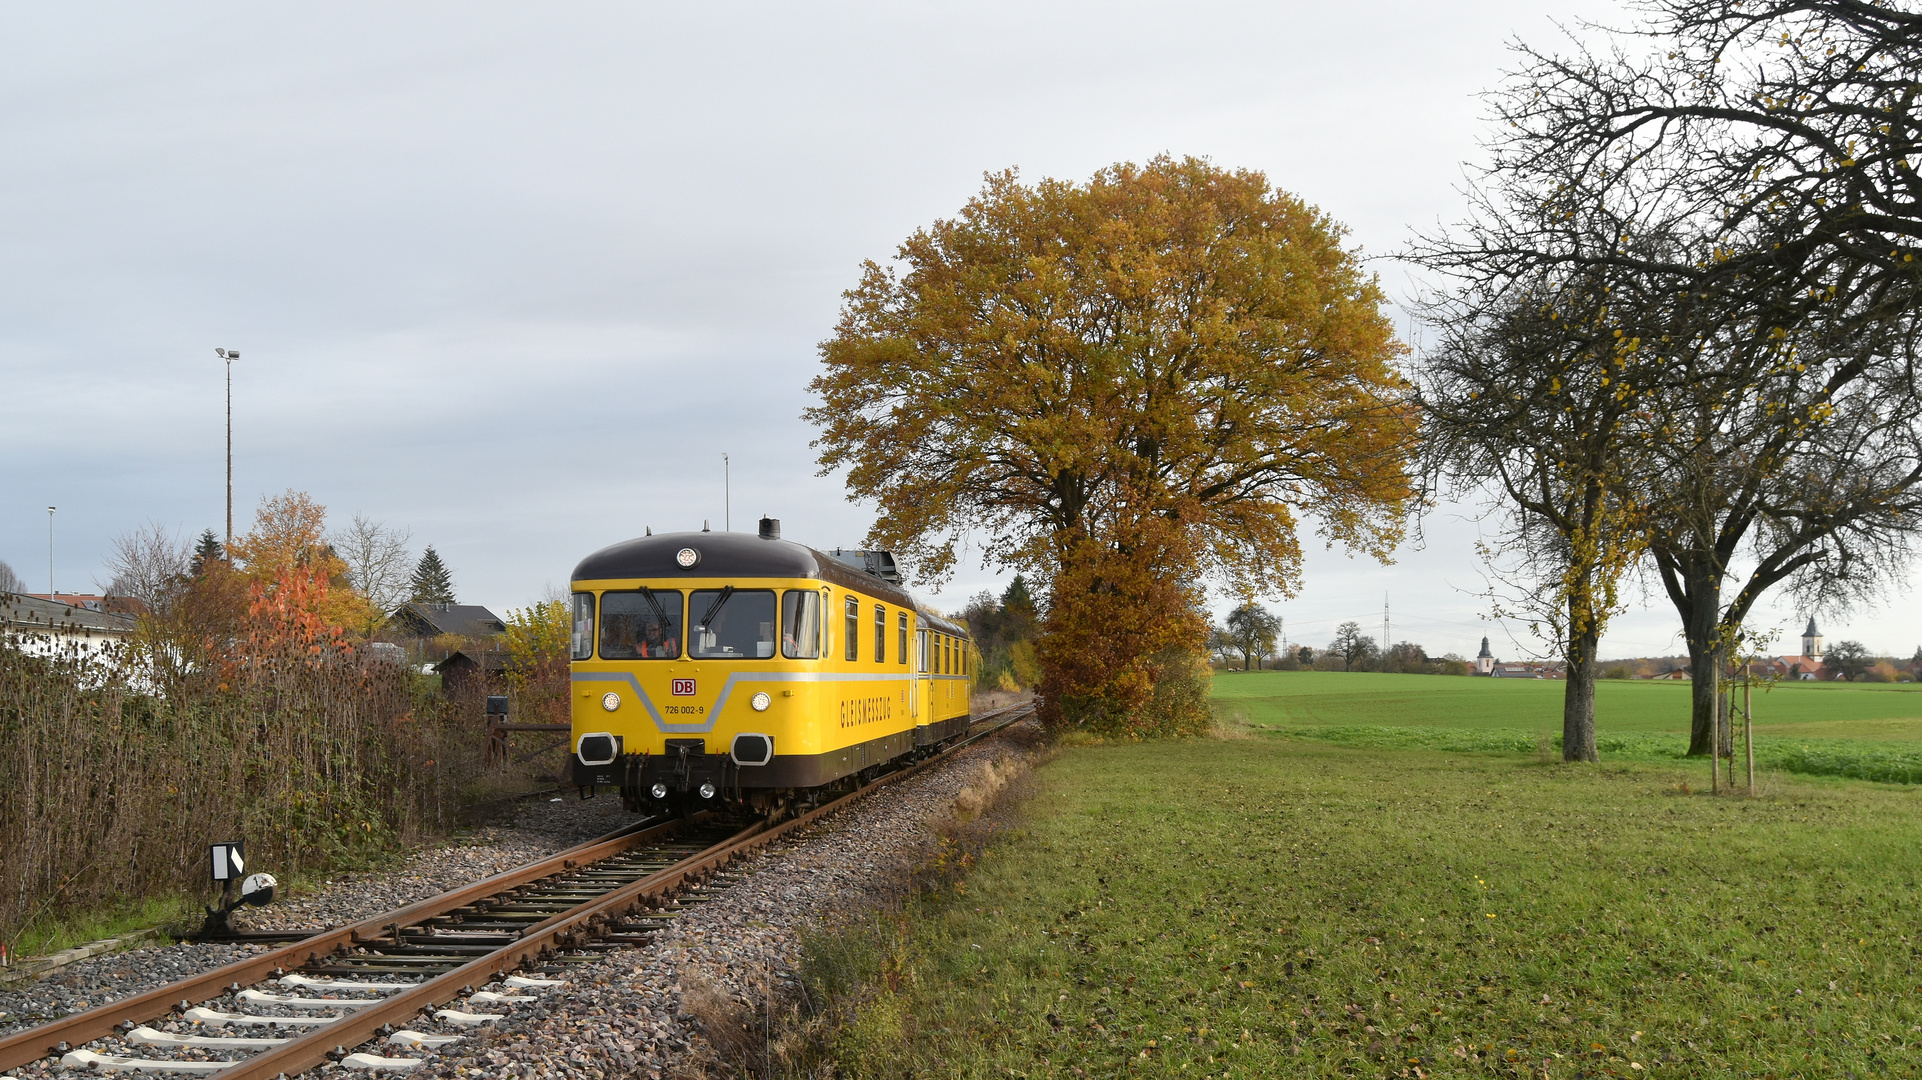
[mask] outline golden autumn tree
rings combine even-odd
[[[1205,635],[1202,584],[1211,579],[1238,593],[1293,592],[1299,581],[1304,514],[1332,541],[1383,558],[1400,538],[1415,424],[1381,290],[1342,243],[1343,228],[1254,172],[1165,157],[1103,169],[1085,184],[1049,180],[1028,187],[1011,171],[992,176],[958,216],[915,232],[888,269],[869,261],[822,353],[826,370],[812,382],[823,471],[846,467],[851,498],[873,498],[881,511],[868,541],[896,549],[937,581],[952,571],[964,540],[975,537],[997,562],[1048,583],[1042,653],[1044,707],[1052,720],[1140,734],[1205,723],[1205,709],[1191,700],[1156,720],[1157,690],[1170,662],[1191,663]]]
[[[278,496],[264,497],[251,530],[233,542],[230,554],[245,575],[252,590],[254,611],[274,611],[290,619],[298,614],[302,623],[313,620],[330,627],[359,628],[375,624],[379,613],[349,584],[349,568],[326,540],[326,509],[306,493],[290,490]]]
[[[525,719],[538,717],[542,721],[566,723],[568,719],[569,662],[572,625],[569,605],[563,595],[549,596],[523,609],[510,609],[506,612],[504,637],[508,659],[504,680],[513,698],[514,712]]]

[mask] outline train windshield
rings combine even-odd
[[[771,590],[744,590],[731,588],[716,590],[695,590],[689,596],[689,615],[693,628],[689,644],[690,656],[698,658],[729,659],[768,658],[774,656],[775,632],[775,593]]]
[[[680,656],[682,593],[677,590],[638,590],[634,591],[609,591],[602,595],[600,655],[603,660],[670,659]]]
[[[782,655],[791,659],[816,659],[820,657],[821,615],[821,597],[811,590],[791,590],[784,593],[782,599]]]

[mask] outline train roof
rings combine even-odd
[[[572,581],[696,576],[708,578],[815,578],[920,611],[912,596],[896,584],[860,570],[806,545],[753,533],[700,531],[656,534],[620,542],[588,555],[573,571]],[[680,566],[675,556],[687,547],[699,553],[699,562],[692,569]]]
[[[971,638],[971,633],[965,623],[943,617],[925,608],[916,607],[919,622],[930,629],[936,629],[955,636]]]

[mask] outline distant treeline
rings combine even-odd
[[[1468,675],[1473,670],[1468,660],[1453,652],[1431,657],[1421,644],[1404,640],[1384,648],[1371,636],[1362,633],[1358,622],[1342,623],[1331,643],[1320,649],[1308,644],[1281,643],[1282,620],[1253,602],[1243,604],[1230,613],[1223,626],[1212,629],[1209,639],[1210,650],[1218,662],[1230,668],[1282,670],[1363,671],[1415,674]]]
[[[1013,691],[1031,689],[1039,683],[1041,675],[1034,642],[1038,622],[1036,605],[1024,576],[1018,574],[999,598],[984,590],[971,599],[959,617],[970,629],[979,658],[976,668],[976,685],[978,689]]]

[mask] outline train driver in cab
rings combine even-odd
[[[668,635],[660,620],[652,618],[643,618],[644,630],[642,638],[636,645],[636,655],[641,658],[676,658],[678,654],[678,641]]]

